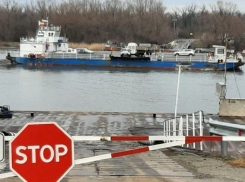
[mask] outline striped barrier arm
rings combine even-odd
[[[162,140],[173,140],[174,142],[167,143],[149,146],[147,147],[141,148],[125,151],[94,156],[75,160],[75,164],[84,164],[107,159],[116,158],[143,153],[151,151],[170,147],[179,146],[185,144],[189,144],[197,142],[206,141],[245,141],[245,137],[233,136],[187,136],[189,137],[181,136],[117,136],[107,137],[87,136],[73,136],[74,141],[78,142],[85,141],[119,141],[117,142],[126,141],[141,141]],[[0,179],[8,178],[11,177],[16,176],[16,174],[12,172],[10,172],[6,173],[0,174]],[[6,138],[6,139],[11,140],[15,136],[7,137]]]
[[[79,159],[75,160],[75,164],[82,164],[94,162],[104,160],[106,159],[117,158],[132,155],[138,154],[160,149],[176,146],[184,144],[184,142],[182,141],[176,141],[178,142],[164,143],[166,144],[155,145],[147,147],[136,149],[125,151],[113,153],[106,154],[95,156]],[[16,174],[12,172],[7,172],[9,173],[4,173],[0,174],[0,179],[2,179],[16,176]]]
[[[204,141],[245,141],[245,137],[241,136],[113,136],[109,137],[99,136],[72,136],[72,137],[74,140],[74,142],[93,141],[110,141],[114,142],[139,141],[162,141],[166,140],[177,141],[185,141],[184,145],[185,144],[189,144]]]
[[[17,175],[15,173],[11,172],[6,172],[8,173],[4,173],[0,174],[0,179],[9,178],[10,177],[14,177]]]
[[[110,141],[114,142],[139,141],[164,141],[168,140],[173,141],[185,141],[184,145],[185,144],[188,144],[195,143],[203,141],[210,141],[208,142],[217,141],[245,141],[245,137],[243,136],[113,136],[109,137],[99,136],[72,136],[72,137],[74,140],[74,142],[93,141]]]
[[[167,143],[156,145],[150,146],[142,148],[135,149],[126,151],[119,152],[106,154],[96,156],[80,159],[75,160],[75,164],[81,164],[98,161],[106,159],[115,158],[117,158],[132,155],[138,154],[160,149],[176,146],[181,145],[185,143],[184,141],[178,141],[176,142]]]
[[[208,141],[245,141],[245,136],[113,136],[109,137],[103,136],[72,136],[74,142],[94,141],[109,141],[113,142],[140,141],[163,141],[167,140],[176,141],[183,141],[187,142],[184,144],[197,143],[195,142]],[[11,140],[16,136],[5,136],[5,141],[9,141]]]

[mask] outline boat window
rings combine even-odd
[[[53,33],[49,33],[49,37],[52,37],[53,35]]]
[[[217,49],[217,54],[224,54],[224,49]]]

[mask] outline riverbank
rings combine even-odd
[[[20,43],[18,42],[1,42],[0,40],[0,49],[16,48],[19,48]]]

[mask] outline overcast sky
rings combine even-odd
[[[211,4],[216,4],[218,0],[184,0],[162,0],[164,4],[167,8],[168,11],[171,11],[172,9],[185,7],[190,5],[195,4],[199,6],[203,5],[203,4],[207,5],[207,7]],[[245,0],[222,0],[220,1],[227,2],[231,2],[237,5],[238,9],[239,10],[243,13],[245,13]],[[24,3],[32,1],[37,1],[35,0],[15,0],[23,3]],[[56,2],[69,1],[67,0],[56,0]],[[3,1],[5,0],[0,0],[0,2]],[[105,0],[100,0],[103,1]]]
[[[207,7],[211,4],[216,4],[217,2],[217,0],[203,0],[205,1],[197,0],[163,0],[164,4],[167,8],[167,10],[169,10],[173,9],[177,7],[179,8],[188,6],[194,4],[200,6],[204,4],[208,6]],[[239,10],[244,13],[245,13],[245,0],[221,0],[224,2],[231,2],[237,5],[238,10]]]

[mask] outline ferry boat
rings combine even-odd
[[[207,59],[200,59],[195,56],[186,56],[188,57],[179,56],[168,58],[160,54],[153,56],[143,57],[145,56],[137,57],[126,57],[114,56],[108,53],[107,54],[101,53],[88,53],[86,54],[82,53],[76,49],[69,48],[68,38],[64,37],[60,37],[61,27],[50,25],[48,19],[46,20],[42,20],[38,22],[38,28],[35,38],[21,37],[20,40],[20,49],[18,54],[8,53],[6,58],[13,63],[43,66],[51,66],[55,65],[62,66],[75,66],[92,67],[115,68],[138,68],[151,69],[174,70],[178,69],[181,64],[185,69],[194,70],[232,70],[244,65],[243,57],[237,57],[235,56],[231,58],[226,57],[226,46],[214,46],[215,49],[214,54]]]

